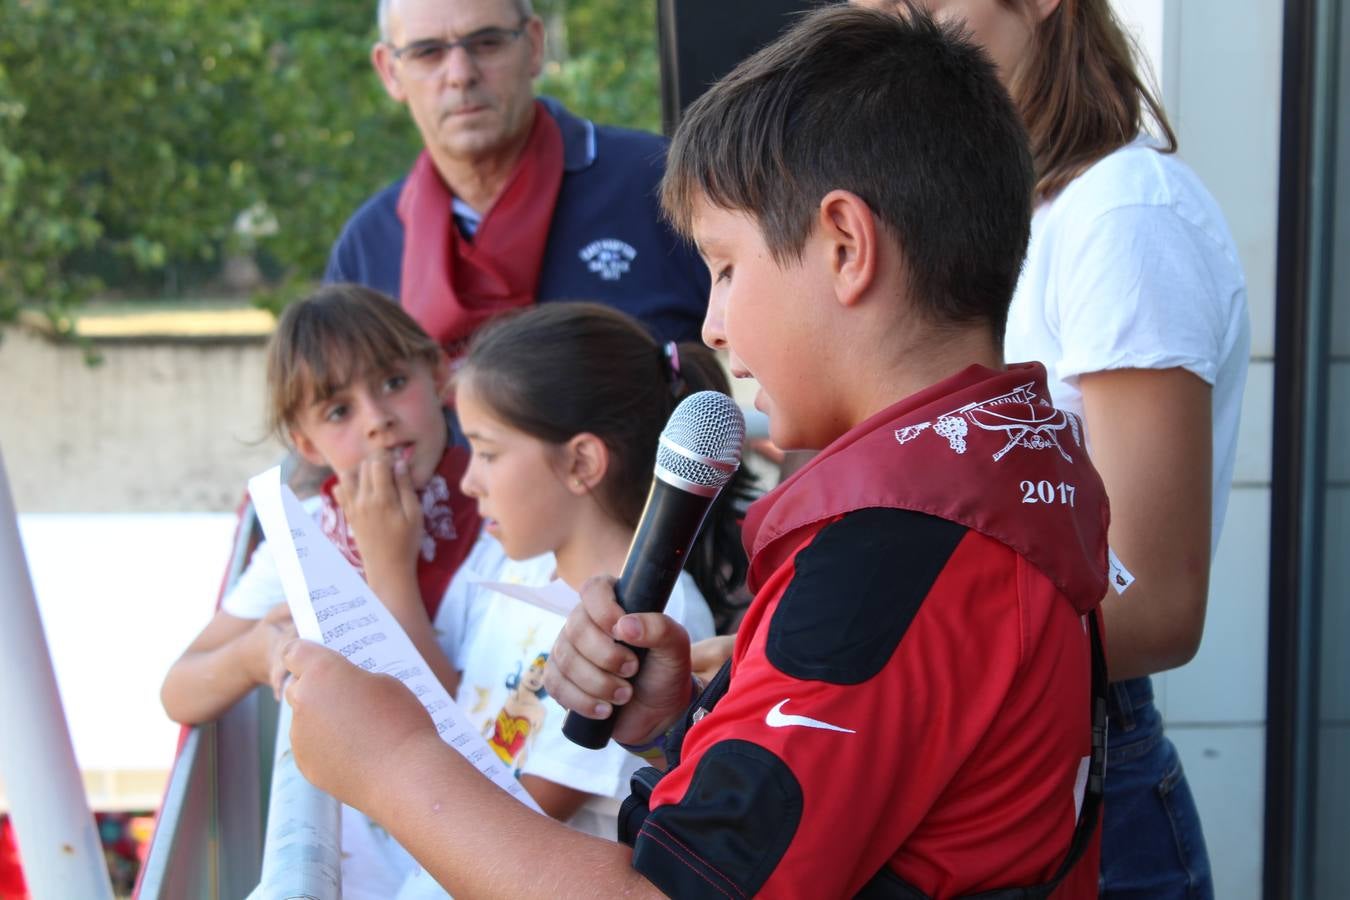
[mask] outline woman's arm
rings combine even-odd
[[[192,725],[215,720],[258,684],[271,684],[278,695],[285,672],[281,662],[281,650],[296,634],[287,607],[282,602],[260,619],[243,619],[220,610],[168,671],[161,692],[161,701],[169,717],[179,723]]]
[[[1212,387],[1183,368],[1161,370],[1125,369],[1089,373],[1079,376],[1092,459],[1105,484],[1111,507],[1110,546],[1136,580],[1123,596],[1109,592],[1103,604],[1109,676],[1113,681],[1136,677],[1180,666],[1194,657],[1201,640],[1206,609],[1211,545]]]

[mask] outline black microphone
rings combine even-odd
[[[702,391],[690,395],[677,405],[660,437],[652,486],[614,592],[625,613],[662,612],[707,514],[721,489],[731,480],[740,464],[745,425],[741,410],[728,395],[715,391]],[[598,721],[570,711],[564,723],[563,732],[573,743],[592,749],[602,749],[611,738],[614,715]],[[641,664],[645,648],[633,648]]]

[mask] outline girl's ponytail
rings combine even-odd
[[[755,497],[755,477],[743,463],[735,475],[718,496],[691,553],[687,568],[709,604],[719,634],[733,630],[739,613],[747,604],[749,598],[742,589],[748,570],[748,560],[741,537],[741,523],[746,507]],[[676,402],[697,391],[711,390],[732,394],[725,370],[714,352],[702,343],[686,342],[676,345],[672,342],[662,349],[671,362],[670,367]]]

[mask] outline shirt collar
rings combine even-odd
[[[572,114],[556,99],[544,95],[538,98],[558,124],[562,137],[564,149],[564,171],[568,173],[579,172],[591,166],[596,158],[596,136],[594,123],[590,120]]]

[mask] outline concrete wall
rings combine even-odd
[[[1248,282],[1253,344],[1243,411],[1233,493],[1212,574],[1208,617],[1202,649],[1189,665],[1155,679],[1158,700],[1200,806],[1219,897],[1243,900],[1259,898],[1262,860],[1271,444],[1273,402],[1274,292],[1283,3],[1256,0],[1112,0],[1150,58],[1180,143],[1180,155],[1195,169],[1220,202],[1238,246]]]
[[[263,341],[256,339],[215,342],[156,341],[100,343],[104,362],[95,368],[85,365],[80,349],[57,343],[23,326],[5,328],[0,346],[0,441],[19,513],[120,512],[197,512],[234,510],[243,496],[247,478],[277,461],[283,452],[275,441],[262,440],[264,385]]]
[[[5,328],[0,345],[0,447],[20,519],[20,531],[77,758],[94,809],[153,809],[159,804],[179,730],[165,717],[157,696],[166,669],[212,615],[247,478],[278,461],[282,449],[270,440],[261,442],[264,368],[262,340],[198,341],[168,340],[99,343],[103,365],[88,367],[79,348],[53,342],[26,326]],[[0,811],[5,807],[4,785],[0,783]]]

